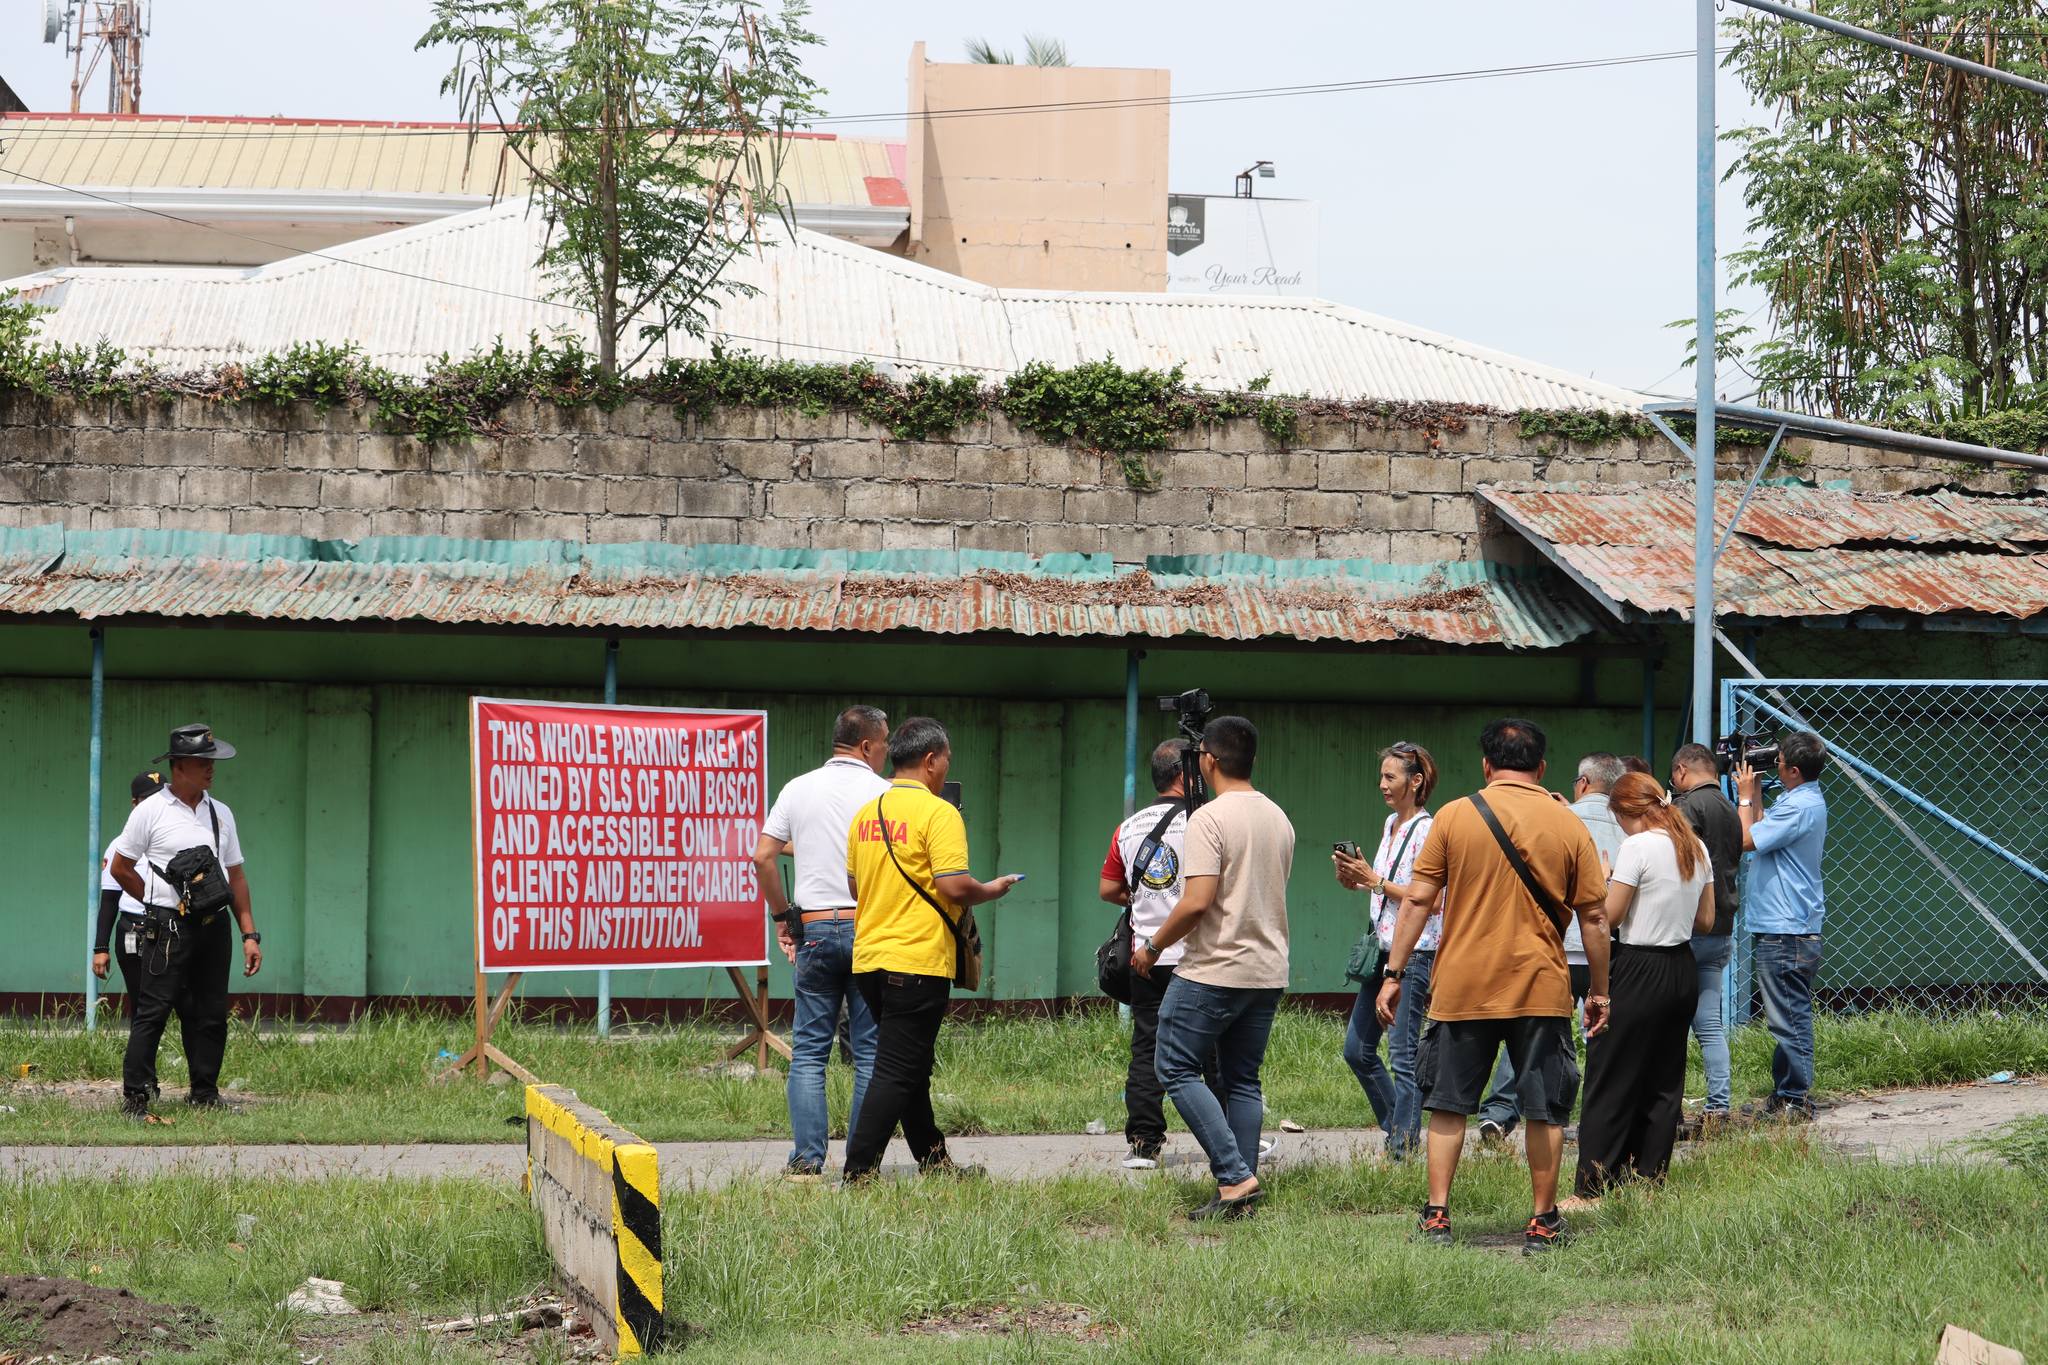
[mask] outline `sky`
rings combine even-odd
[[[1690,394],[1683,335],[1666,324],[1694,313],[1694,78],[1691,57],[1666,62],[1382,90],[1176,106],[1171,114],[1171,189],[1228,194],[1234,173],[1263,158],[1279,172],[1260,192],[1320,202],[1322,294],[1338,303],[1629,387]],[[830,115],[883,114],[874,124],[836,125],[843,135],[902,136],[908,51],[921,38],[932,60],[959,60],[965,39],[980,35],[1020,49],[1025,12],[1030,30],[1063,39],[1075,65],[1168,67],[1176,95],[1691,50],[1694,7],[1671,0],[1452,0],[1396,5],[1383,0],[1184,0],[1143,4],[1042,0],[1026,8],[990,0],[818,0],[808,22],[823,40],[808,65]],[[446,55],[412,50],[429,19],[429,0],[156,0],[142,71],[145,112],[397,119],[454,118],[453,100],[438,93]],[[0,73],[34,110],[68,108],[69,64],[59,47],[37,46],[42,0],[0,0]],[[1762,121],[1726,72],[1718,80],[1721,128]],[[1722,191],[1718,237],[1724,254],[1744,241],[1739,186]],[[1722,306],[1750,312],[1758,298],[1723,294]]]

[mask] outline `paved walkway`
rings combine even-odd
[[[0,1176],[147,1176],[176,1170],[317,1178],[336,1175],[419,1177],[467,1176],[515,1182],[525,1170],[524,1147],[516,1143],[490,1144],[0,1147]],[[2036,1081],[1894,1092],[1839,1102],[1816,1121],[1813,1134],[1852,1154],[1888,1160],[1914,1160],[1938,1154],[1970,1158],[1966,1140],[2027,1114],[2048,1114],[2048,1085]],[[983,1165],[997,1178],[1022,1179],[1073,1173],[1142,1176],[1119,1167],[1125,1150],[1118,1135],[965,1136],[948,1140],[956,1159]],[[657,1144],[665,1186],[713,1188],[736,1179],[776,1175],[787,1157],[788,1143],[781,1140]],[[1368,1159],[1382,1147],[1378,1130],[1336,1129],[1277,1135],[1280,1144],[1272,1161],[1283,1165]],[[1201,1154],[1187,1134],[1175,1134],[1165,1158],[1168,1170],[1201,1169]],[[836,1166],[842,1148],[835,1142],[831,1157]],[[901,1160],[884,1169],[908,1170]],[[891,1153],[902,1158],[900,1142]]]

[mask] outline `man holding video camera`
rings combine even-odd
[[[1760,1105],[1745,1106],[1745,1113],[1803,1123],[1813,1118],[1813,996],[1820,958],[1825,901],[1821,863],[1829,819],[1818,779],[1828,757],[1824,743],[1815,733],[1802,731],[1787,735],[1777,747],[1774,763],[1783,791],[1767,810],[1762,809],[1762,776],[1748,758],[1768,759],[1769,751],[1746,750],[1734,765],[1743,850],[1754,854],[1743,908],[1753,940],[1753,962],[1768,1028],[1776,1043],[1772,1065],[1773,1093]]]
[[[217,1086],[226,1046],[231,948],[229,914],[240,925],[245,977],[255,975],[262,965],[261,936],[256,930],[234,814],[210,795],[216,760],[232,758],[237,752],[202,723],[178,727],[169,737],[170,784],[134,805],[125,827],[112,846],[109,870],[119,886],[144,909],[137,977],[128,984],[135,1001],[123,1068],[123,1111],[129,1118],[156,1123],[147,1106],[157,1096],[156,1055],[170,1013],[179,1017],[189,1074],[188,1104],[226,1109]]]

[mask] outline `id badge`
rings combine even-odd
[[[138,943],[138,936],[136,930],[130,929],[123,934],[123,951],[131,956],[137,954],[139,950]]]

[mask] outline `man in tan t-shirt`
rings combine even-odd
[[[1505,1044],[1518,1075],[1534,1206],[1522,1250],[1531,1255],[1559,1244],[1565,1231],[1555,1198],[1562,1153],[1562,1132],[1576,1101],[1579,1076],[1570,1024],[1573,1000],[1564,947],[1567,918],[1575,913],[1582,929],[1590,976],[1584,1019],[1589,1038],[1606,1027],[1609,939],[1603,915],[1607,887],[1600,856],[1585,823],[1542,784],[1546,738],[1533,722],[1508,718],[1488,724],[1481,739],[1485,791],[1443,807],[1418,857],[1394,934],[1379,1002],[1380,1018],[1390,1022],[1400,997],[1402,972],[1441,891],[1447,902],[1432,980],[1429,1016],[1417,1056],[1417,1078],[1429,1116],[1427,1200],[1417,1230],[1428,1241],[1451,1244],[1448,1198],[1470,1115],[1477,1111],[1498,1051]],[[1486,820],[1490,811],[1541,894],[1532,893]]]
[[[1159,930],[1133,944],[1132,968],[1148,976],[1161,951],[1185,939],[1185,951],[1159,1007],[1155,1064],[1162,1084],[1210,1160],[1218,1195],[1189,1214],[1194,1219],[1248,1216],[1263,1195],[1256,1172],[1263,1103],[1259,1074],[1278,1002],[1289,976],[1286,890],[1295,838],[1285,813],[1251,784],[1258,731],[1242,717],[1224,716],[1208,723],[1198,751],[1203,779],[1213,797],[1189,818],[1184,839],[1182,896]],[[1222,1104],[1204,1079],[1205,1063],[1215,1056]]]

